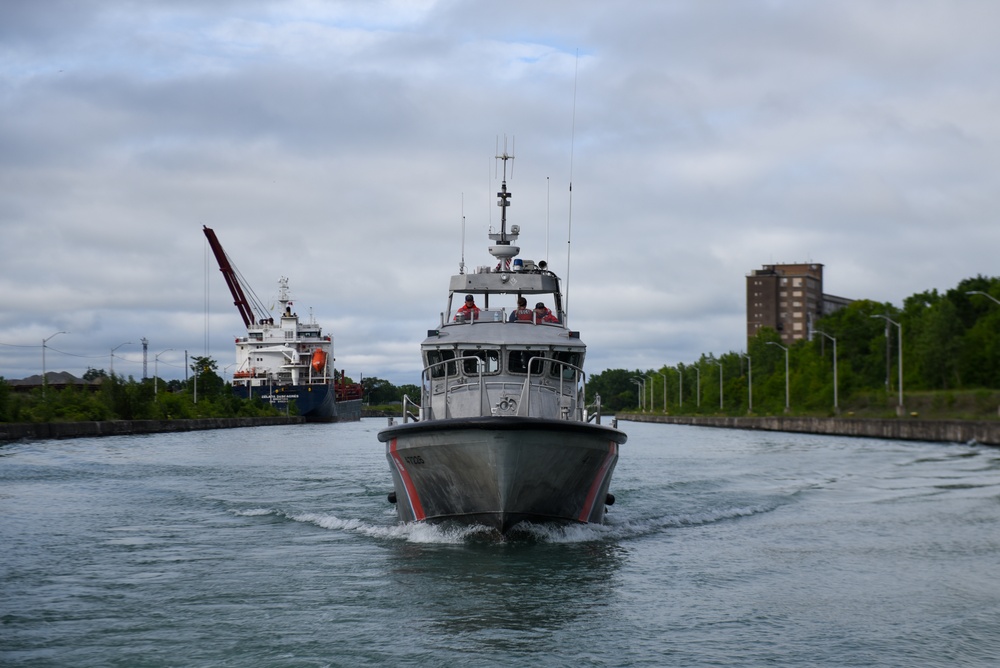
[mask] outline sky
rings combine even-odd
[[[509,222],[520,225],[521,258],[546,261],[567,282],[569,322],[588,346],[587,370],[650,369],[746,349],[746,275],[767,263],[823,263],[825,293],[895,304],[918,292],[953,289],[964,277],[997,276],[1000,224],[1000,4],[989,0],[704,0],[402,1],[0,0],[0,376],[14,380],[51,370],[82,375],[90,367],[143,377],[142,337],[148,339],[147,375],[183,379],[185,355],[211,355],[223,372],[235,359],[233,338],[246,332],[201,230],[212,227],[235,265],[264,303],[274,303],[279,277],[287,276],[300,317],[314,317],[334,339],[337,365],[353,378],[378,376],[395,384],[420,383],[419,343],[445,310],[449,278],[460,268],[490,264],[488,231],[498,225],[496,147],[514,152]]]

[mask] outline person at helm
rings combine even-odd
[[[459,322],[478,319],[480,311],[480,308],[474,303],[474,296],[470,294],[471,295],[466,295],[464,304],[457,310],[454,320]]]

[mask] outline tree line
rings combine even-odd
[[[786,412],[815,415],[838,413],[838,408],[871,405],[884,409],[897,403],[902,377],[903,405],[917,393],[981,392],[985,402],[994,400],[990,391],[1000,388],[1000,278],[976,276],[941,294],[936,289],[909,296],[901,306],[861,299],[815,321],[811,337],[786,346],[776,330],[764,328],[748,341],[747,350],[721,354],[703,353],[697,360],[649,369],[609,369],[587,377],[587,404],[600,396],[604,412],[640,410],[685,414],[772,415]],[[39,387],[28,393],[16,392],[0,377],[0,421],[17,422],[68,420],[157,419],[275,415],[278,411],[257,399],[241,400],[217,373],[217,363],[209,357],[193,357],[191,367],[194,376],[186,381],[126,378],[91,369],[85,379],[102,379],[98,391],[72,386],[43,395]],[[385,407],[400,402],[404,394],[419,401],[420,387],[412,384],[397,386],[382,378],[362,378],[365,404]]]
[[[936,289],[909,296],[901,306],[861,299],[815,321],[811,337],[786,346],[775,329],[764,328],[748,341],[747,350],[715,355],[707,352],[694,361],[644,370],[610,369],[590,377],[587,387],[588,403],[599,393],[604,412],[641,409],[682,414],[768,415],[786,412],[805,414],[835,414],[840,407],[872,404],[887,408],[899,403],[900,389],[904,395],[901,409],[906,406],[906,394],[984,391],[1000,388],[1000,279],[979,276],[961,281],[957,287],[941,294]]]
[[[193,356],[190,365],[192,376],[185,380],[152,378],[138,379],[108,373],[103,369],[90,368],[83,376],[84,384],[77,385],[36,387],[27,392],[17,391],[0,376],[0,422],[103,421],[109,420],[184,419],[220,417],[253,417],[284,414],[259,398],[241,399],[233,393],[231,384],[218,375],[218,363],[209,356]],[[364,402],[370,406],[389,406],[400,403],[404,394],[419,400],[420,388],[416,385],[396,386],[384,379],[371,377],[362,379]],[[289,403],[290,414],[296,414],[294,402]],[[354,383],[352,379],[345,377],[343,382]]]
[[[231,386],[217,374],[217,364],[213,358],[194,356],[190,366],[193,376],[185,381],[150,378],[139,380],[106,373],[103,369],[89,369],[84,375],[85,384],[60,387],[36,387],[27,392],[16,391],[0,376],[0,422],[106,421],[111,420],[185,419],[225,417],[255,417],[281,414],[261,399],[242,399],[233,394]]]

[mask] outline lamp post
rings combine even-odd
[[[720,411],[723,410],[723,366],[721,362],[716,360],[711,360],[719,366],[719,382],[720,396],[719,405]]]
[[[661,376],[663,379],[664,404],[664,414],[667,414],[668,410],[667,405],[667,377],[665,373],[656,372],[655,375]]]
[[[814,330],[814,333],[819,334],[829,339],[833,342],[833,371],[834,393],[834,410],[835,414],[839,414],[838,394],[837,354],[837,339],[822,331],[818,330]]]
[[[881,318],[897,327],[898,333],[898,399],[897,414],[901,416],[904,412],[903,401],[903,361],[902,338],[902,329],[901,324],[890,319],[887,315],[876,314],[869,316],[873,318]]]
[[[645,389],[645,383],[640,379],[634,377],[630,379],[630,380],[637,385],[640,411],[644,413]]]
[[[752,413],[752,357],[748,354],[742,354],[748,361],[748,414]]]
[[[45,394],[47,381],[46,374],[46,357],[45,353],[46,349],[46,345],[49,340],[60,334],[67,334],[70,332],[63,331],[59,331],[46,338],[42,338],[42,397],[45,398]]]
[[[175,349],[167,349],[155,355],[154,362],[154,400],[158,400],[158,362],[159,356],[167,352]]]
[[[696,407],[700,408],[700,368],[696,365],[692,367],[696,373]]]
[[[985,292],[981,291],[967,291],[966,294],[971,295],[979,295],[984,296],[996,303],[1000,306],[1000,300]]]
[[[778,346],[780,348],[785,352],[785,386],[786,392],[785,411],[787,414],[790,410],[789,374],[789,350],[787,347],[775,342],[769,341],[765,344]]]
[[[996,303],[1000,306],[1000,300],[985,292],[981,291],[967,291],[967,295],[979,295],[984,296]],[[1000,415],[1000,407],[998,407],[998,415]]]
[[[682,367],[679,363],[677,367],[679,378],[679,395],[678,406],[680,412],[682,410],[683,400],[683,378]]]
[[[114,374],[113,367],[114,352],[119,348],[125,345],[131,345],[132,342],[124,342],[115,347],[111,349],[110,360],[110,374],[113,378]]]
[[[650,411],[654,410],[655,394],[655,386],[654,382],[653,374],[649,374],[643,378],[649,381],[649,398],[648,407]]]

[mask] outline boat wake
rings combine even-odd
[[[493,528],[484,525],[430,524],[422,522],[378,524],[358,518],[345,519],[332,514],[316,513],[291,513],[271,508],[256,508],[230,511],[235,515],[242,517],[272,517],[288,521],[311,525],[324,529],[382,540],[399,541],[422,544],[489,544],[528,543],[568,544],[625,540],[661,533],[668,530],[707,525],[753,516],[772,511],[777,506],[753,505],[637,519],[609,514],[604,524],[577,524],[567,525],[523,523],[517,526],[505,536]],[[387,519],[394,521],[396,516],[387,514]]]
[[[757,504],[753,505],[726,507],[693,512],[672,514],[636,519],[618,516],[608,515],[606,528],[609,536],[617,539],[637,537],[660,533],[670,530],[709,525],[759,515],[773,511],[778,505]]]

